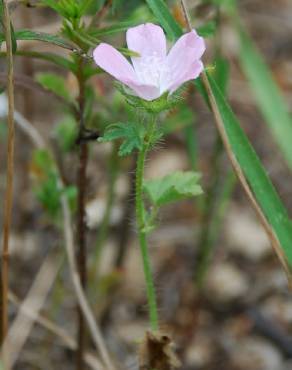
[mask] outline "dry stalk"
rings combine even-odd
[[[2,349],[5,354],[5,368],[12,368],[16,362],[25,343],[31,331],[35,321],[40,311],[44,304],[48,294],[53,285],[61,265],[61,261],[48,255],[40,268],[28,293],[25,299],[22,303],[18,312],[18,313],[11,326],[4,341]],[[27,310],[35,313],[30,317],[22,313]]]
[[[8,7],[5,0],[3,2],[3,17],[5,38],[6,42],[7,58],[7,79],[8,101],[8,133],[7,156],[7,164],[6,185],[5,202],[4,211],[3,232],[2,256],[1,267],[2,288],[1,295],[1,335],[0,342],[3,343],[8,329],[8,290],[9,268],[9,240],[11,224],[12,207],[13,199],[13,184],[14,162],[14,96],[13,73],[13,60],[12,51],[11,28],[10,17]]]
[[[27,316],[30,318],[34,319],[35,322],[45,329],[50,332],[61,340],[63,344],[69,349],[73,351],[77,350],[77,346],[76,342],[68,332],[63,328],[56,324],[52,321],[38,313],[36,313],[35,308],[28,307],[21,304],[20,300],[11,292],[9,292],[9,299],[11,303],[18,307],[21,307],[22,314]],[[103,370],[104,368],[95,356],[88,352],[85,352],[84,359],[88,366],[93,370]]]

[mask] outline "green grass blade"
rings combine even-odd
[[[170,39],[173,40],[177,39],[177,38],[183,34],[182,30],[178,23],[177,23],[169,11],[168,7],[167,6],[163,0],[146,0],[146,2],[167,34]]]
[[[263,212],[267,220],[273,229],[282,247],[286,257],[292,268],[292,230],[291,223],[286,210],[264,169],[258,157],[230,107],[224,98],[214,79],[208,75],[209,82],[219,111],[222,119],[227,136],[233,152]]]
[[[280,91],[274,80],[268,67],[259,53],[254,46],[252,41],[246,33],[242,30],[239,32],[240,36],[240,54],[239,56],[241,65],[250,85],[252,91],[255,97],[257,104],[271,131],[288,164],[292,169],[292,147],[291,143],[292,139],[292,119],[288,112],[288,110]]]

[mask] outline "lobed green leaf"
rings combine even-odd
[[[191,171],[185,172],[175,172],[171,174],[165,176],[159,179],[145,181],[144,186],[144,190],[147,194],[151,202],[156,206],[160,206],[177,201],[191,197],[199,195],[203,193],[202,189],[198,182],[200,175],[199,173]]]
[[[144,139],[146,132],[145,128],[142,124],[138,124],[135,122],[127,122],[125,123],[119,123],[113,124],[108,126],[105,131],[104,136],[98,139],[99,142],[107,142],[119,139],[122,139],[123,141],[119,149],[119,155],[124,156],[129,155],[134,149],[141,150],[142,148]]]

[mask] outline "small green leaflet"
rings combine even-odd
[[[125,32],[128,28],[133,27],[137,25],[137,22],[132,21],[129,21],[125,22],[121,22],[117,24],[113,24],[113,25],[102,28],[95,28],[89,31],[89,35],[95,37],[106,36],[118,33]]]
[[[69,152],[74,146],[75,145],[78,134],[78,130],[76,122],[73,116],[68,115],[64,117],[62,121],[55,127],[54,132],[56,138],[60,147],[63,152]]]
[[[118,139],[124,139],[119,149],[119,155],[124,156],[129,155],[134,149],[141,150],[142,148],[145,135],[146,131],[144,126],[135,122],[128,122],[124,123],[120,123],[112,124],[107,127],[105,131],[104,136],[98,139],[99,142],[107,142],[112,141]]]
[[[37,82],[38,82],[46,89],[52,92],[56,95],[60,97],[68,102],[72,103],[73,99],[70,95],[68,90],[66,86],[64,78],[58,75],[51,73],[38,73],[36,77]]]
[[[203,37],[206,38],[213,36],[214,36],[217,27],[216,22],[212,20],[212,21],[207,22],[204,24],[196,28],[198,34]]]
[[[43,149],[41,150],[37,150],[33,152],[32,165],[32,169],[34,169],[37,175],[33,186],[34,193],[36,197],[51,218],[55,220],[58,215],[60,208],[60,199],[62,194],[66,195],[68,199],[71,209],[75,209],[77,190],[74,186],[67,186],[62,189],[59,188],[58,181],[58,173],[53,159],[48,151]]]
[[[202,194],[203,192],[202,187],[197,183],[200,177],[199,173],[191,171],[181,172],[178,171],[171,174],[158,179],[151,180],[145,181],[144,186],[144,190],[147,194],[150,200],[153,204],[157,206],[161,206],[166,204],[184,199]]]

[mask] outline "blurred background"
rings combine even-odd
[[[163,117],[166,135],[147,160],[146,178],[155,178],[180,170],[192,169],[200,172],[204,196],[164,207],[160,213],[158,227],[150,237],[151,255],[158,295],[161,327],[173,337],[184,370],[292,370],[292,302],[285,276],[268,241],[231,169],[207,106],[194,88],[190,87],[185,100],[178,108]],[[29,52],[52,53],[65,56],[71,53],[50,44],[33,41],[18,41],[18,53],[15,57],[16,130],[13,224],[11,239],[11,296],[10,317],[12,321],[35,279],[41,279],[39,295],[45,297],[40,316],[54,324],[54,331],[38,321],[33,325],[14,369],[72,369],[74,362],[74,354],[67,340],[76,336],[76,302],[68,272],[63,243],[61,220],[54,176],[50,171],[50,161],[31,141],[26,129],[36,128],[38,138],[54,151],[64,182],[68,186],[74,212],[77,153],[75,142],[77,135],[76,121],[68,109],[66,95],[77,98],[78,88],[74,75],[53,63],[29,56]],[[133,202],[134,156],[120,158],[114,144],[90,142],[86,210],[89,274],[87,295],[110,349],[124,369],[138,368],[137,349],[147,327],[147,316],[144,281],[135,228]],[[195,28],[200,28],[207,41],[207,52],[204,57],[207,68],[219,70],[218,80],[241,124],[254,146],[287,208],[292,209],[292,175],[258,105],[242,54],[249,51],[242,50],[234,18],[213,2],[189,0],[187,4]],[[244,29],[262,56],[265,69],[269,68],[289,108],[292,101],[292,2],[288,0],[238,0],[237,10]],[[90,79],[93,115],[88,125],[101,133],[106,124],[126,120],[132,113],[110,77],[100,73]],[[116,22],[130,22],[137,24],[155,20],[143,1],[133,0],[98,3],[96,11],[100,12],[99,28],[106,27]],[[61,21],[54,11],[31,3],[31,7],[16,6],[12,13],[14,29],[24,28],[55,34],[60,31]],[[6,161],[6,100],[3,92],[0,97],[0,184],[1,200],[4,196]],[[111,35],[101,36],[102,40],[117,46],[125,46],[125,30]],[[178,22],[183,22],[178,4],[174,1],[167,2]],[[6,78],[4,53],[2,51],[0,82],[4,87]],[[55,82],[60,95],[48,90],[48,79]],[[35,277],[45,260],[48,268],[41,276]],[[67,341],[57,332],[56,327],[66,331]],[[260,74],[263,68],[260,62],[253,67]],[[53,273],[47,256],[54,256]],[[58,86],[54,76],[62,80]],[[0,206],[1,224],[3,210]]]

